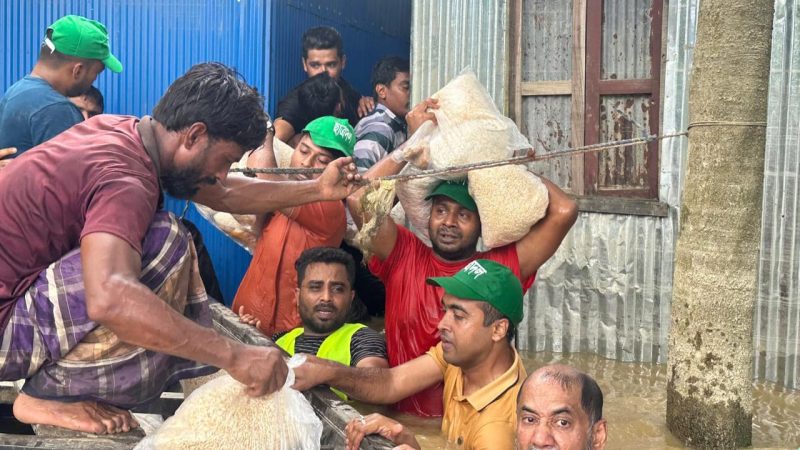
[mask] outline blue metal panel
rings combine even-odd
[[[3,91],[31,70],[38,55],[40,42],[47,26],[63,15],[77,14],[101,21],[109,29],[111,49],[124,65],[124,72],[117,75],[104,70],[95,84],[105,96],[106,112],[141,116],[149,113],[172,81],[194,64],[205,61],[219,61],[236,68],[248,82],[265,92],[269,77],[266,66],[269,56],[269,0],[17,0],[0,0],[0,21],[3,25],[0,35],[0,87]],[[231,302],[250,260],[250,255],[208,223],[192,207],[187,217],[199,227],[212,258],[226,301]],[[166,202],[166,208],[180,215],[184,203],[173,199]]]
[[[149,113],[172,81],[194,64],[205,61],[219,61],[236,68],[250,84],[256,85],[268,100],[268,110],[274,113],[277,100],[305,78],[301,64],[301,36],[308,27],[330,25],[337,28],[343,36],[349,57],[345,77],[364,94],[370,94],[369,79],[372,66],[380,57],[390,54],[409,55],[411,0],[375,1],[363,0],[0,0],[0,90],[4,90],[31,70],[38,56],[39,46],[47,26],[63,15],[77,14],[101,21],[109,31],[112,50],[125,66],[122,74],[114,74],[104,70],[95,83],[105,97],[106,112],[141,116]],[[199,227],[209,250],[226,300],[231,301],[250,260],[249,255],[190,208],[187,217]],[[182,213],[184,202],[168,198],[166,208],[178,214]]]
[[[383,56],[394,55],[409,57],[411,5],[411,0],[376,1],[372,0],[284,0],[272,2],[271,50],[270,71],[272,89],[268,93],[268,111],[274,115],[279,100],[306,77],[302,69],[302,35],[309,28],[324,25],[335,27],[343,37],[347,63],[343,75],[362,95],[371,95],[369,80],[373,65]]]

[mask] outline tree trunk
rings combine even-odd
[[[770,48],[774,0],[701,0],[689,102],[690,123],[688,161],[681,213],[681,228],[677,246],[669,350],[669,375],[667,391],[667,424],[672,433],[692,447],[708,449],[726,449],[750,445],[752,433],[752,340],[754,301],[757,293],[757,261],[759,252]]]

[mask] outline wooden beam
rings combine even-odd
[[[659,93],[658,78],[657,75],[655,79],[624,79],[626,80],[611,79],[599,80],[599,92],[600,96],[607,95],[650,95]]]
[[[665,203],[653,200],[616,197],[592,197],[578,196],[574,198],[578,206],[579,211],[584,212],[624,215],[667,217],[669,210],[669,205]]]
[[[541,96],[564,95],[571,95],[572,91],[572,80],[560,80],[558,81],[525,82],[521,83],[521,90],[522,96]]]
[[[585,116],[585,100],[586,40],[586,0],[573,0],[572,25],[572,65],[571,96],[571,147],[580,147],[584,145]],[[571,157],[570,188],[574,194],[581,195],[585,194],[584,175],[584,155],[576,155]]]
[[[509,51],[509,61],[510,65],[509,76],[509,97],[508,102],[511,119],[515,121],[523,134],[528,135],[523,118],[522,111],[521,76],[522,44],[521,45],[522,25],[522,6],[523,0],[511,0],[509,11],[510,34],[509,39],[510,44]]]

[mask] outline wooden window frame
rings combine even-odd
[[[661,100],[663,9],[667,0],[653,0],[661,3],[661,8],[653,8],[650,45],[651,63],[651,78],[642,80],[601,80],[602,13],[604,0],[573,0],[572,27],[572,80],[523,82],[521,77],[522,55],[522,9],[524,0],[512,0],[509,10],[510,28],[509,113],[525,133],[522,109],[522,97],[541,95],[571,95],[571,141],[573,148],[598,143],[600,135],[600,106],[603,95],[649,95],[651,99],[649,129],[650,134],[659,134]],[[592,212],[666,217],[669,206],[658,201],[660,141],[649,143],[649,150],[645,163],[648,173],[646,189],[604,191],[597,188],[599,158],[597,153],[572,156],[571,173],[572,185],[580,210]],[[599,12],[587,15],[587,11]]]

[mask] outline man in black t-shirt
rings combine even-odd
[[[357,124],[360,117],[365,115],[375,106],[371,97],[362,97],[341,75],[346,63],[346,56],[343,50],[342,38],[336,30],[330,27],[315,27],[306,31],[303,37],[303,51],[302,62],[304,70],[309,78],[326,71],[339,85],[342,92],[342,107],[336,116],[347,119],[354,128]],[[275,125],[276,135],[281,141],[289,143],[292,137],[306,126],[309,122],[318,117],[310,117],[303,106],[300,96],[300,85],[288,93],[278,104]]]

